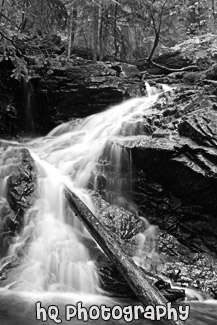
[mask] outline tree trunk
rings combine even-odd
[[[74,7],[73,12],[73,16],[72,21],[73,19],[72,24],[72,33],[71,40],[72,38],[72,43],[73,45],[75,41],[76,27],[77,15],[77,11]]]
[[[2,0],[1,8],[0,15],[0,23],[2,19],[2,14],[4,10],[5,0]]]
[[[145,275],[139,267],[130,259],[127,256],[117,242],[107,231],[100,222],[79,198],[66,187],[65,190],[65,195],[70,207],[76,215],[82,222],[93,237],[108,257],[114,264],[126,280],[138,299],[143,305],[145,307],[148,305],[156,306],[159,305],[164,305],[168,302],[161,293],[157,289],[152,287],[147,280]],[[164,324],[172,325],[177,324],[181,325],[181,322],[175,322],[171,320],[164,319]]]
[[[73,7],[70,8],[69,21],[68,37],[68,58],[69,58],[71,54],[72,40],[72,35],[73,19]]]
[[[119,5],[115,4],[114,20],[114,29],[113,34],[114,32],[114,44],[115,53],[114,55],[116,59],[118,56],[118,44],[117,29],[117,20],[118,6]]]
[[[108,8],[106,8],[103,16],[103,25],[102,42],[102,57],[106,56],[108,52],[107,51],[108,46],[109,32],[109,21],[108,23],[109,17],[109,12]]]
[[[98,36],[99,24],[99,11],[97,7],[95,6],[94,10],[93,23],[93,60],[96,61],[97,61],[98,55],[98,44],[99,40],[98,38],[99,34]]]
[[[208,12],[208,29],[209,29],[208,31],[212,33],[215,33],[215,4],[214,0],[211,0],[209,5]]]
[[[103,43],[102,35],[103,37],[103,7],[101,3],[99,6],[98,23],[98,50],[99,60],[101,61],[103,60],[102,45],[103,47],[102,41]]]

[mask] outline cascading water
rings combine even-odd
[[[152,114],[152,105],[157,101],[159,94],[172,89],[165,87],[160,91],[147,86],[149,93],[146,97],[133,99],[102,112],[76,122],[70,122],[60,125],[43,138],[26,141],[25,145],[29,150],[36,163],[38,171],[38,198],[34,206],[26,213],[23,230],[15,239],[8,252],[7,257],[2,259],[1,264],[4,265],[10,259],[22,254],[22,263],[16,270],[7,288],[12,290],[21,291],[58,292],[82,292],[93,294],[100,292],[98,275],[94,263],[90,258],[87,248],[80,239],[80,232],[84,236],[88,236],[83,226],[68,208],[64,198],[64,185],[66,185],[79,196],[95,215],[97,214],[87,189],[91,178],[96,190],[99,171],[98,162],[103,152],[107,150],[114,167],[106,188],[108,194],[106,198],[110,201],[117,204],[124,201],[123,192],[128,187],[126,191],[130,194],[131,164],[131,157],[116,143],[117,137],[134,136],[142,133],[142,116]],[[150,237],[148,233],[139,237],[135,261],[139,263],[138,259],[145,241]],[[3,201],[6,182],[5,178],[0,188],[0,194]],[[122,172],[123,159],[126,163],[125,167],[126,171]],[[106,172],[101,168],[100,173]],[[115,189],[115,196],[111,195]],[[115,197],[117,202],[113,202]]]

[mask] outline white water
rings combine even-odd
[[[97,187],[97,179],[99,172],[98,161],[105,149],[111,154],[110,160],[115,166],[113,173],[107,184],[107,191],[116,191],[115,198],[124,201],[123,193],[127,186],[127,191],[130,192],[130,185],[126,185],[126,178],[130,184],[131,172],[131,158],[114,142],[118,135],[136,136],[141,131],[137,126],[142,123],[143,116],[151,114],[153,110],[152,106],[157,100],[160,94],[157,90],[147,86],[149,92],[148,97],[132,99],[124,103],[111,108],[101,113],[93,115],[77,123],[71,122],[60,125],[52,131],[45,137],[25,142],[25,147],[29,148],[30,152],[36,163],[39,175],[38,180],[38,198],[34,206],[26,213],[24,228],[21,234],[17,237],[9,249],[7,257],[2,260],[2,265],[22,254],[23,258],[22,264],[16,270],[16,274],[12,276],[11,282],[6,288],[16,291],[23,292],[29,291],[38,292],[75,292],[93,294],[100,292],[98,275],[94,263],[90,258],[88,249],[80,238],[88,235],[81,224],[66,205],[64,198],[64,188],[65,184],[80,197],[96,216],[97,214],[87,189],[89,182],[92,176],[94,186]],[[139,264],[144,266],[144,257],[141,252],[150,237],[150,227],[146,234],[142,234],[138,239],[138,248],[135,254],[135,261]],[[121,167],[123,156],[126,162],[127,171],[122,174]],[[0,191],[0,195],[4,197],[6,182],[4,178]],[[120,174],[124,180],[120,185],[119,180]],[[171,89],[166,87],[161,93]],[[100,173],[105,173],[104,169],[100,168]]]

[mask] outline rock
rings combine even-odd
[[[93,200],[98,212],[99,219],[103,224],[106,229],[111,233],[113,233],[116,238],[121,245],[123,245],[131,241],[131,239],[135,237],[138,233],[144,231],[145,227],[143,221],[136,215],[122,208],[108,203],[101,198],[97,193],[93,192],[92,196]]]
[[[211,251],[216,254],[217,252],[217,221],[215,214],[217,207],[216,193],[217,189],[217,152],[216,148],[217,140],[217,114],[212,106],[212,102],[203,96],[203,100],[199,101],[200,95],[192,106],[187,99],[188,105],[183,105],[181,111],[179,108],[179,122],[174,131],[169,131],[169,124],[176,118],[175,107],[170,115],[164,114],[160,117],[161,123],[155,133],[147,139],[146,135],[143,142],[142,138],[136,143],[127,144],[131,151],[135,171],[134,196],[142,212],[150,222],[156,223],[162,229],[173,235],[193,251],[204,252]],[[166,136],[160,132],[163,124],[167,125],[167,132]]]
[[[217,221],[215,213],[217,209],[217,201],[216,197],[217,187],[217,148],[217,112],[214,106],[213,98],[206,94],[201,87],[180,86],[171,97],[162,96],[152,112],[148,117],[144,116],[143,122],[146,127],[150,126],[152,133],[144,132],[145,136],[140,135],[134,138],[115,140],[116,145],[120,145],[131,153],[133,164],[133,197],[139,208],[139,215],[143,215],[151,223],[158,225],[160,229],[175,237],[182,244],[193,252],[217,254]],[[99,174],[100,184],[98,188],[101,194],[106,196],[107,184],[106,180],[109,176],[109,172],[113,171],[111,164],[103,164],[103,173]],[[119,175],[130,177],[124,169]],[[125,160],[123,166],[130,167]],[[113,197],[118,196],[115,192]],[[125,193],[129,198],[129,193]]]
[[[17,228],[18,224],[16,220],[16,216],[14,212],[11,209],[8,203],[6,202],[1,202],[1,212],[0,231],[0,244],[1,246],[0,251],[0,255],[1,257],[5,255],[7,251],[7,250],[11,243]]]
[[[28,150],[23,148],[17,151],[17,152],[13,150],[13,155],[15,155],[16,163],[17,163],[16,168],[9,177],[7,183],[7,199],[12,210],[17,214],[21,214],[25,211],[31,206],[32,206],[35,200],[36,196],[36,175],[37,175],[35,163]]]
[[[133,161],[133,199],[138,205],[137,215],[144,216],[152,224],[158,227],[157,244],[160,255],[157,264],[157,270],[181,285],[193,287],[206,292],[210,291],[210,285],[214,277],[213,273],[217,258],[217,221],[216,217],[217,203],[216,197],[217,187],[217,151],[216,146],[217,142],[217,114],[214,97],[208,95],[201,87],[181,86],[169,97],[162,96],[156,105],[151,115],[143,117],[143,124],[152,128],[152,133],[141,135],[142,131],[136,138],[115,139],[114,143],[122,147],[130,153]],[[106,156],[105,153],[102,160],[104,177],[100,174],[100,184],[98,188],[101,194],[106,198],[106,168],[111,172],[111,166],[105,167]],[[114,223],[110,227],[119,234],[120,224],[107,217],[104,224]],[[130,205],[124,204],[125,209],[129,209]],[[125,222],[131,224],[127,217]],[[125,193],[130,199],[130,193]],[[155,125],[156,118],[159,123]],[[113,212],[108,214],[113,217]]]
[[[78,118],[87,116],[101,111],[110,106],[132,97],[140,96],[145,93],[145,85],[141,81],[139,72],[136,66],[124,63],[106,62],[98,62],[90,61],[78,58],[59,69],[54,71],[50,74],[40,71],[38,79],[32,80],[35,90],[34,99],[32,103],[34,114],[34,120],[35,128],[37,133],[46,133],[54,127],[62,122],[68,121],[73,118]]]
[[[96,192],[92,192],[92,196],[98,212],[98,218],[107,230],[110,234],[111,232],[115,238],[119,243],[127,255],[134,258],[137,250],[137,235],[144,232],[145,230],[144,222],[136,215],[120,207],[109,204],[100,197]],[[90,243],[88,238],[88,246],[89,252],[96,264],[100,278],[100,284],[102,289],[115,295],[115,297],[128,298],[135,299],[135,295],[125,280],[120,274],[115,265],[111,263],[100,249],[93,243]],[[156,261],[152,260],[150,263],[143,266],[142,270],[145,270],[146,277],[148,277],[150,282],[160,290],[169,301],[176,301],[185,297],[184,291],[171,288],[170,284],[161,278],[154,269]],[[144,254],[148,254],[144,247],[140,250],[144,250]],[[85,241],[81,239],[83,243]]]
[[[7,137],[23,136],[23,134],[45,134],[61,123],[74,118],[85,117],[103,110],[110,106],[121,102],[129,98],[140,96],[145,94],[145,85],[137,68],[136,65],[116,62],[97,62],[73,56],[75,58],[66,60],[61,64],[58,60],[56,69],[49,69],[46,65],[39,69],[34,62],[33,57],[29,58],[30,69],[33,76],[28,83],[24,80],[18,81],[11,77],[14,67],[10,61],[2,61],[0,64],[0,78],[2,85],[0,92],[1,105],[0,106],[0,135]]]
[[[10,60],[0,61],[0,79],[1,83],[0,88],[0,136],[8,137],[10,138],[15,136],[20,133],[24,130],[25,120],[24,111],[23,106],[21,100],[21,93],[22,95],[21,85],[18,81],[11,77],[12,71],[14,68]]]
[[[22,229],[24,213],[33,205],[37,194],[36,178],[37,173],[35,164],[28,150],[24,148],[19,148],[18,143],[16,148],[8,147],[8,143],[2,140],[1,145],[2,150],[1,155],[0,179],[2,184],[0,194],[0,209],[1,213],[0,224],[0,233],[1,235],[0,240],[1,244],[0,255],[5,255],[6,252],[14,236]]]

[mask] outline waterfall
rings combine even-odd
[[[131,197],[131,156],[118,143],[119,138],[140,136],[142,132],[142,125],[143,117],[152,113],[152,106],[163,92],[170,90],[170,88],[159,90],[147,86],[149,94],[145,97],[132,99],[108,109],[103,112],[90,116],[82,120],[72,121],[63,124],[57,127],[44,137],[32,140],[25,141],[25,146],[30,152],[35,161],[38,172],[38,196],[34,206],[29,209],[25,216],[23,231],[16,237],[9,249],[7,257],[2,260],[2,265],[11,257],[22,255],[22,263],[17,268],[8,287],[9,289],[19,291],[60,292],[76,292],[94,294],[100,293],[99,279],[94,262],[90,257],[88,249],[80,239],[80,235],[89,236],[81,223],[67,207],[64,197],[64,188],[65,184],[80,197],[93,213],[97,216],[97,212],[91,199],[88,188],[92,182],[92,189],[99,190],[98,185],[99,174],[108,180],[105,186],[106,198],[109,202],[125,206],[126,201],[125,194],[129,196],[127,200]],[[138,239],[137,256],[146,238],[151,237],[146,234]],[[5,184],[5,179],[0,188],[0,194],[4,199]],[[107,161],[103,164],[103,156],[107,156]]]

